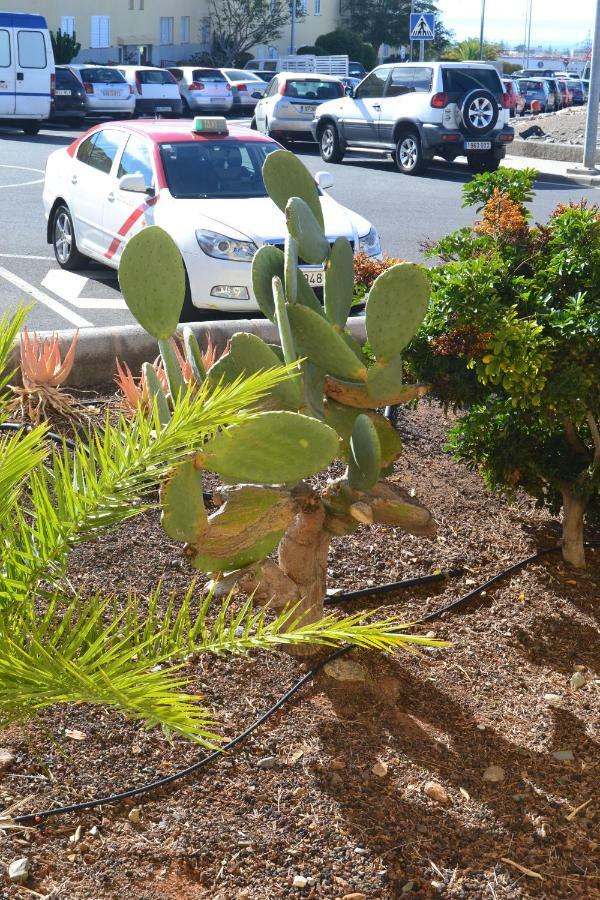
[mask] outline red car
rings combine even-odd
[[[558,86],[561,93],[562,101],[562,108],[573,105],[573,95],[571,90],[566,79],[557,79]]]
[[[510,112],[510,117],[515,117],[517,114],[521,116],[525,115],[525,99],[522,94],[518,82],[512,79],[503,79],[502,81],[505,93],[507,94],[509,99],[508,104]]]

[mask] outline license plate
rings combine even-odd
[[[222,99],[220,98],[211,98],[210,101],[212,103],[222,103]]]
[[[58,96],[69,96],[73,95],[71,90],[63,89],[58,89],[56,90],[55,91],[55,95]]]
[[[312,114],[315,112],[316,108],[315,106],[310,106],[302,105],[298,108],[301,113]]]
[[[464,146],[464,150],[491,150],[491,141],[465,141]]]
[[[324,269],[302,269],[303,272],[308,282],[311,287],[324,287]]]
[[[156,112],[169,112],[171,111],[171,107],[169,106],[157,106],[155,109]]]
[[[120,92],[118,91],[105,90],[104,92],[103,90],[103,96],[108,97],[116,97],[120,96]]]

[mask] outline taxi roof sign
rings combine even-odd
[[[205,133],[228,134],[228,127],[226,119],[223,117],[208,117],[196,116],[193,121],[193,132],[207,134]]]

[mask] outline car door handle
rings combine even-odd
[[[112,192],[107,195],[107,199],[109,202],[113,202],[115,198],[115,196],[113,192]]]
[[[17,72],[16,77],[18,81],[23,81],[24,79],[24,73],[22,72]]]
[[[378,110],[382,109],[380,108],[382,107],[378,104],[374,104],[373,107],[373,109]]]
[[[71,183],[73,184],[77,184],[77,176],[75,175],[73,175],[71,179]]]

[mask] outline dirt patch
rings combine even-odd
[[[579,106],[575,107],[569,107],[556,112],[515,119],[511,121],[516,133],[516,137],[522,137],[522,132],[526,131],[536,124],[542,131],[543,135],[526,138],[530,142],[539,141],[543,143],[561,143],[583,145],[587,110],[587,106]]]
[[[97,898],[252,900],[297,897],[341,897],[358,892],[369,898],[430,897],[600,897],[597,788],[600,761],[598,712],[600,661],[599,621],[600,551],[589,551],[589,569],[575,576],[553,555],[506,580],[464,609],[432,625],[435,635],[452,640],[452,648],[396,657],[353,651],[350,657],[364,666],[367,680],[348,689],[323,674],[236,751],[197,776],[137,801],[139,822],[128,819],[133,803],[49,821],[29,836],[3,835],[2,865],[27,854],[33,873],[26,887],[43,895],[74,900]],[[440,528],[436,542],[428,542],[382,527],[361,530],[351,539],[334,541],[329,562],[330,586],[350,589],[464,565],[464,577],[430,588],[385,597],[385,611],[413,620],[453,599],[512,562],[558,540],[559,524],[523,497],[513,506],[486,492],[479,477],[451,460],[443,449],[448,422],[435,406],[404,412],[400,427],[406,444],[395,477],[433,510]],[[0,799],[6,806],[22,799],[25,809],[46,808],[137,785],[194,762],[202,753],[191,744],[124,722],[111,712],[85,708],[49,710],[31,724],[4,732],[1,743],[14,751],[17,760],[0,775]],[[167,539],[152,513],[71,554],[72,583],[124,595],[130,588],[145,593],[163,576],[166,588],[183,593],[192,577],[179,548]],[[192,664],[193,685],[214,709],[224,734],[231,737],[253,720],[305,671],[300,663],[284,654],[257,654],[241,659],[201,659]],[[1,875],[0,895],[9,898],[31,896]],[[575,691],[569,682],[578,665],[586,684]],[[482,777],[491,765],[503,769],[501,782]],[[276,757],[272,769],[257,765],[266,756]],[[556,759],[555,752],[571,751],[573,760]],[[66,729],[82,732],[82,741],[67,737]],[[307,880],[304,888],[292,887],[296,875]],[[425,784],[434,781],[443,789],[425,792]],[[573,818],[566,816],[591,799]]]

